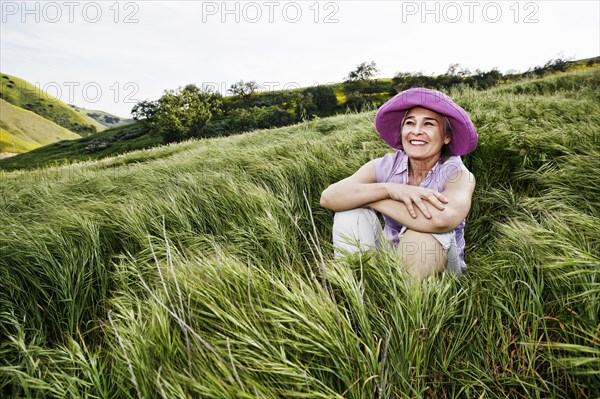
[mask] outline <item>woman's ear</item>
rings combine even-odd
[[[451,137],[450,135],[446,135],[446,136],[444,140],[444,144],[446,144],[446,145],[450,143],[451,141]]]

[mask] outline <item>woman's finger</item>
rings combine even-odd
[[[449,202],[447,198],[441,193],[436,191],[433,191],[433,192],[435,196],[440,202],[445,203],[445,204]]]
[[[431,194],[423,199],[427,200],[430,203],[436,208],[440,210],[444,210],[445,208],[444,204],[442,202],[436,195],[432,194]]]
[[[415,210],[413,206],[412,201],[403,201],[409,213],[413,219],[417,217]]]
[[[425,202],[419,198],[419,199],[415,201],[416,206],[417,206],[426,218],[431,218],[431,215],[429,211]]]

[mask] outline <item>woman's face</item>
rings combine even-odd
[[[445,133],[445,121],[442,115],[422,107],[416,107],[408,110],[401,127],[401,135],[403,150],[407,153],[409,157],[415,160],[429,160],[440,156],[443,145],[450,143],[451,137]]]

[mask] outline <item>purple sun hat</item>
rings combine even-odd
[[[375,126],[383,140],[396,149],[402,150],[402,144],[399,139],[401,124],[407,111],[417,106],[429,109],[445,116],[449,122],[452,132],[452,138],[448,146],[451,153],[456,156],[467,154],[476,148],[478,140],[476,129],[465,110],[456,104],[446,95],[436,90],[424,88],[412,88],[397,94],[379,108],[375,117]]]

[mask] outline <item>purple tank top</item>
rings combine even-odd
[[[375,166],[377,182],[391,182],[403,184],[409,184],[408,175],[408,157],[401,149],[396,152],[387,154],[381,158],[375,159]],[[445,184],[449,177],[461,170],[467,170],[459,156],[451,156],[444,162],[435,164],[421,183],[420,186],[441,192],[445,190]],[[397,246],[399,240],[398,235],[403,225],[391,218],[383,215],[385,223],[384,230],[384,238]],[[465,244],[464,235],[465,219],[454,229],[461,267],[467,267],[464,263],[464,250]]]

